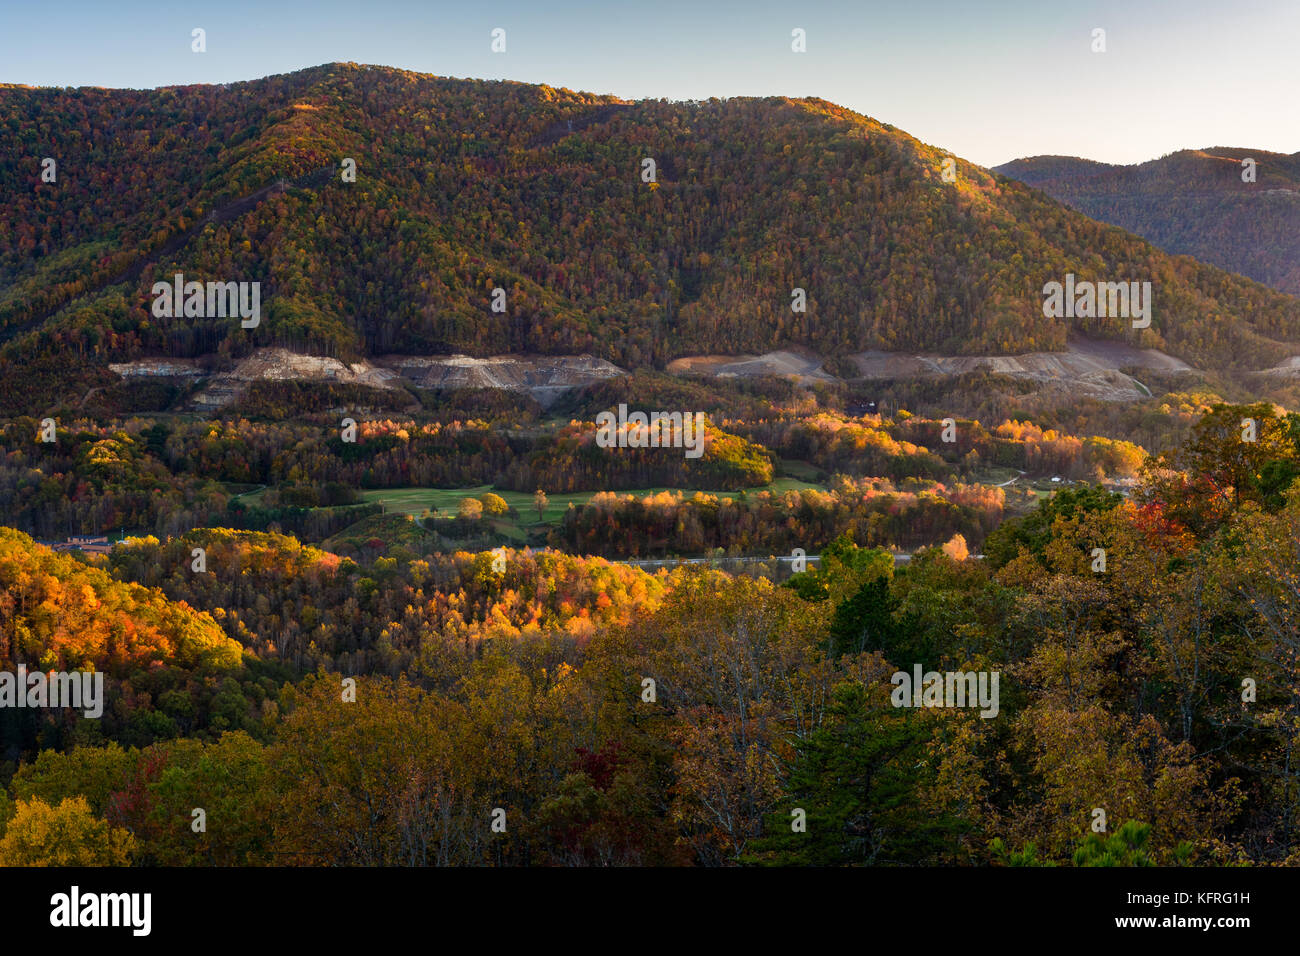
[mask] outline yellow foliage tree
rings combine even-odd
[[[93,815],[86,799],[82,795],[63,799],[56,808],[39,799],[17,801],[14,815],[0,840],[0,866],[128,866],[134,847],[134,838],[127,830],[113,827]]]

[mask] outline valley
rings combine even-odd
[[[871,116],[817,97],[778,95],[636,100],[514,80],[457,79],[384,66],[331,62],[251,80],[148,88],[0,85],[0,193],[0,673],[93,672],[104,690],[94,714],[0,704],[0,863],[222,867],[915,867],[1284,866],[1300,862],[1295,827],[1300,552],[1300,298],[1293,280],[1295,157],[1229,148],[1176,154],[1135,169],[1047,156],[987,169]],[[1239,179],[1245,153],[1258,154],[1258,183]],[[951,695],[954,684],[981,689],[980,708]]]

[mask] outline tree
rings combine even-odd
[[[84,797],[65,798],[56,808],[38,799],[17,801],[14,815],[0,840],[0,866],[128,866],[134,847],[134,838],[127,830],[113,827],[93,815]]]
[[[267,753],[275,790],[282,794],[274,816],[272,837],[279,861],[308,865],[480,865],[488,861],[490,815],[497,795],[483,791],[483,777],[506,765],[499,752],[504,747],[485,726],[481,733],[466,723],[464,707],[420,690],[403,680],[359,679],[354,702],[341,701],[341,674],[321,674],[302,683],[295,708],[282,724],[278,743]],[[490,738],[498,752],[486,759]]]
[[[493,516],[499,516],[507,514],[509,510],[509,504],[500,496],[491,492],[486,492],[480,500],[483,512],[488,515]]]
[[[543,520],[545,511],[548,506],[549,502],[547,494],[539,487],[534,494],[533,502],[538,515],[539,522]]]
[[[965,561],[969,556],[969,552],[965,536],[959,533],[953,536],[948,542],[943,545],[942,550],[946,555],[956,561]]]
[[[1151,829],[1150,824],[1129,820],[1113,833],[1106,836],[1093,832],[1087,835],[1073,856],[1074,865],[1081,867],[1151,867],[1155,865],[1146,849]],[[1174,861],[1179,865],[1185,865],[1191,856],[1192,845],[1184,841],[1173,850]]]
[[[269,837],[267,824],[283,794],[273,788],[262,745],[243,732],[225,733],[218,742],[205,744],[190,740],[173,742],[168,764],[149,788],[155,801],[150,817],[160,825],[150,853],[159,866],[187,865],[246,866],[273,862],[265,852]],[[197,832],[192,828],[194,807],[204,809],[206,828]]]
[[[1058,517],[1071,518],[1078,514],[1109,511],[1124,501],[1123,496],[1099,486],[1084,485],[1074,488],[1063,488],[1048,499],[1040,500],[1036,509],[1022,518],[1012,518],[1005,521],[992,532],[985,541],[982,550],[991,566],[996,569],[1014,560],[1022,548],[1040,556],[1051,539],[1053,525]]]
[[[1001,838],[994,838],[989,845],[990,855],[995,865],[1015,867],[1055,867],[1056,863],[1039,857],[1037,847],[1033,841],[1026,842],[1020,851],[1011,850]]]
[[[1194,425],[1190,436],[1179,450],[1149,462],[1143,472],[1147,480],[1146,496],[1199,536],[1212,534],[1246,501],[1258,502],[1276,510],[1283,506],[1285,490],[1300,471],[1300,430],[1294,417],[1279,418],[1272,404],[1264,402],[1248,405],[1216,404]]]
[[[850,534],[846,532],[822,549],[821,560],[817,567],[793,576],[785,584],[806,601],[821,601],[829,598],[837,603],[856,593],[864,583],[879,578],[892,579],[894,567],[893,557],[885,550],[860,548],[854,543]]]
[[[893,616],[898,604],[891,592],[889,578],[883,576],[869,579],[852,597],[846,599],[836,606],[829,630],[830,653],[833,657],[875,650],[892,656],[901,630]]]
[[[1251,405],[1215,405],[1193,428],[1192,436],[1181,451],[1180,460],[1190,472],[1208,479],[1218,494],[1231,495],[1234,506],[1239,507],[1243,498],[1259,499],[1261,471],[1266,463],[1277,460],[1295,462],[1298,452],[1286,423],[1277,417],[1274,407],[1267,402]],[[1243,422],[1253,423],[1253,436],[1247,439]]]
[[[787,777],[787,794],[781,808],[771,813],[752,861],[775,865],[842,865],[915,864],[934,861],[953,837],[971,827],[942,807],[933,812],[919,799],[921,789],[933,783],[934,765],[925,756],[933,722],[944,717],[893,708],[879,698],[872,700],[868,689],[856,682],[836,685],[825,722],[808,737],[795,743],[797,753]],[[796,832],[792,827],[792,809],[806,812],[806,832]]]
[[[684,573],[663,607],[634,626],[634,640],[649,650],[642,673],[656,676],[659,702],[674,714],[668,734],[673,743],[676,784],[671,811],[699,862],[709,866],[736,862],[762,830],[762,821],[779,791],[778,762],[790,734],[800,735],[809,731],[824,703],[826,686],[811,687],[822,679],[820,647],[824,638],[826,606],[804,602],[795,595],[762,579],[729,578],[717,572]]]
[[[1258,684],[1258,701],[1239,703],[1242,720],[1254,730],[1253,736],[1266,746],[1250,760],[1260,769],[1271,796],[1266,803],[1264,851],[1271,857],[1300,856],[1295,849],[1300,842],[1300,669],[1300,485],[1292,486],[1286,507],[1274,515],[1249,507],[1238,514],[1217,543],[1211,556],[1209,576],[1224,593],[1219,603],[1238,610],[1237,628],[1254,650],[1232,678],[1239,688],[1243,676],[1251,676]]]
[[[481,520],[484,509],[482,502],[475,498],[467,496],[460,501],[458,508],[458,517],[469,520],[476,521]]]
[[[561,782],[555,792],[540,804],[535,817],[547,855],[557,863],[572,866],[649,865],[654,866],[690,864],[683,848],[674,844],[676,832],[670,819],[656,809],[655,769],[640,755],[632,755],[616,742],[593,753],[579,747],[573,770]]]
[[[140,754],[137,750],[123,750],[118,743],[111,741],[104,747],[78,747],[65,754],[43,749],[34,761],[20,766],[11,783],[14,796],[19,799],[38,800],[53,805],[69,797],[80,796],[87,800],[93,814],[103,814],[108,811],[112,794],[122,789],[129,776],[133,774]]]

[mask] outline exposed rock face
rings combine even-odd
[[[232,370],[211,375],[191,359],[147,359],[111,365],[110,369],[125,378],[152,377],[185,379],[208,378],[205,386],[190,402],[199,411],[217,410],[236,400],[253,383],[261,381],[310,381],[361,385],[377,388],[398,389],[404,380],[424,388],[500,388],[527,392],[543,406],[549,406],[569,389],[627,373],[623,369],[591,356],[502,356],[480,359],[462,355],[442,356],[390,356],[352,363],[326,357],[304,355],[281,348],[260,349],[240,361]]]
[[[757,356],[751,355],[729,356],[701,356],[680,358],[669,363],[666,369],[671,374],[701,374],[720,377],[793,376],[801,382],[816,380],[833,382],[835,377],[821,369],[824,360],[805,350],[780,350]]]
[[[1147,368],[1165,371],[1192,371],[1191,367],[1180,360],[1154,349],[1140,349],[1123,343],[1080,339],[1071,341],[1066,351],[1027,353],[1013,356],[975,355],[946,356],[937,354],[867,351],[849,356],[862,379],[884,379],[965,374],[980,369],[1033,380],[1045,387],[1113,401],[1131,401],[1150,395],[1144,384],[1119,369]],[[771,352],[761,356],[697,356],[680,358],[668,364],[667,371],[676,374],[697,374],[721,377],[780,375],[794,376],[802,382],[835,379],[822,369],[822,359],[803,350]]]
[[[328,357],[303,355],[278,347],[257,350],[228,371],[211,375],[193,359],[144,359],[109,366],[125,378],[152,376],[183,380],[208,379],[190,403],[198,411],[212,411],[234,402],[253,382],[293,380],[354,384],[398,390],[405,381],[425,389],[494,388],[525,392],[544,407],[549,407],[568,390],[626,374],[624,369],[591,355],[565,356],[506,355],[478,358],[458,354],[439,356],[388,355],[351,363]],[[1190,371],[1189,365],[1164,353],[1113,342],[1078,339],[1063,352],[1037,352],[1011,356],[948,356],[935,354],[868,351],[849,356],[864,379],[963,374],[981,369],[1036,381],[1044,387],[1115,401],[1132,401],[1149,395],[1146,386],[1120,368]],[[795,348],[756,355],[680,357],[667,365],[668,373],[725,378],[738,377],[791,376],[803,383],[837,380],[822,368],[823,360],[806,349]],[[1268,372],[1280,376],[1300,376],[1300,356]]]
[[[109,369],[124,378],[144,378],[149,377],[172,378],[189,378],[202,377],[206,374],[193,359],[143,359],[126,363],[109,363]]]
[[[1292,356],[1277,366],[1257,372],[1260,375],[1281,378],[1295,378],[1300,379],[1300,356]]]
[[[1192,371],[1191,367],[1180,360],[1154,349],[1141,349],[1116,342],[1075,339],[1064,352],[1035,352],[1012,356],[948,356],[929,354],[909,354],[868,351],[851,357],[864,378],[887,378],[932,375],[956,375],[982,370],[1033,380],[1047,387],[1060,387],[1081,395],[1115,401],[1130,401],[1149,396],[1149,390],[1136,378],[1119,370],[1145,368],[1163,371]]]
[[[446,356],[386,356],[380,359],[415,385],[425,388],[501,388],[528,392],[544,407],[549,407],[567,390],[627,374],[624,370],[604,360],[587,355],[573,356],[496,356],[482,359],[461,355]]]
[[[193,406],[200,411],[218,409],[238,399],[252,383],[262,381],[310,381],[345,384],[356,384],[379,388],[390,388],[401,378],[396,372],[364,362],[346,363],[334,358],[304,355],[281,348],[258,349],[240,362],[232,371],[217,374],[210,379],[205,388],[194,397]]]

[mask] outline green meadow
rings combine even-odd
[[[441,516],[454,516],[461,500],[467,497],[479,498],[487,492],[498,493],[517,514],[520,527],[530,527],[558,522],[571,503],[579,507],[598,492],[548,493],[548,504],[539,522],[532,494],[498,489],[490,485],[452,489],[423,488],[374,489],[361,492],[362,499],[368,503],[383,503],[387,511],[420,516],[427,509],[435,509]],[[751,495],[765,490],[780,493],[809,488],[824,490],[823,486],[796,478],[784,477],[762,486],[745,490]],[[688,497],[696,493],[694,489],[642,488],[616,492],[621,495],[629,494],[642,497],[666,491],[680,491]],[[740,492],[704,490],[705,494],[736,497]]]

